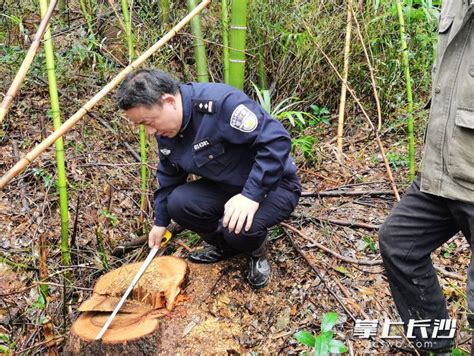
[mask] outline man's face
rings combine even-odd
[[[180,131],[182,123],[182,113],[181,100],[175,96],[167,94],[165,94],[162,99],[162,106],[157,104],[150,107],[146,106],[137,106],[125,111],[126,116],[135,124],[143,124],[147,134],[151,135],[156,134],[162,136],[171,138],[176,136]]]

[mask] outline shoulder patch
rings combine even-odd
[[[197,112],[208,113],[214,113],[215,105],[214,106],[214,101],[210,100],[193,100],[193,107]]]
[[[240,103],[234,110],[231,116],[230,121],[230,126],[240,131],[248,133],[253,131],[257,128],[258,120],[255,114],[248,108],[244,105]]]

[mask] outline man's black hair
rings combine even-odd
[[[166,73],[155,69],[141,69],[127,75],[117,92],[116,96],[117,104],[122,110],[126,110],[140,106],[145,106],[149,107],[155,105],[162,106],[161,98],[163,94],[176,94],[179,89],[180,82],[175,79]]]

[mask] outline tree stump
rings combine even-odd
[[[189,263],[185,282],[179,288],[184,290],[174,301],[172,310],[164,309],[161,303],[164,298],[150,297],[145,289],[139,292],[134,290],[132,298],[125,303],[101,342],[93,340],[122,294],[113,296],[96,295],[103,277],[97,282],[93,296],[82,304],[79,310],[84,311],[72,327],[66,353],[85,355],[117,355],[121,354],[138,355],[144,354],[151,355],[198,354],[226,354],[230,351],[245,352],[236,340],[243,333],[237,321],[233,322],[221,318],[209,309],[216,301],[215,289],[217,285],[225,284],[226,267],[233,261],[225,261],[217,264],[207,265]],[[122,282],[123,272],[111,271],[120,276],[120,284],[124,291],[132,279]],[[137,327],[143,331],[142,336],[130,330]],[[88,336],[78,332],[78,330],[91,329]],[[155,266],[152,278],[158,279]],[[146,304],[140,303],[142,299],[150,301]],[[143,275],[141,286],[147,280]],[[154,306],[153,301],[162,301]],[[151,265],[145,274],[152,270]],[[127,334],[127,340],[122,339]]]
[[[95,339],[111,313],[130,284],[141,266],[142,262],[127,265],[107,273],[98,280],[94,288],[92,296],[81,305],[79,309],[82,313],[73,325],[71,330],[68,351],[74,354],[101,354],[112,355],[125,353],[130,354],[156,354],[159,350],[161,325],[160,318],[168,314],[179,300],[178,296],[187,273],[187,264],[183,259],[171,256],[162,256],[153,260],[133,290],[129,298],[116,316],[101,340],[97,342]]]

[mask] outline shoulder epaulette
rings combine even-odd
[[[214,113],[215,108],[214,101],[210,100],[193,100],[193,109],[197,111],[197,112],[208,113]]]

